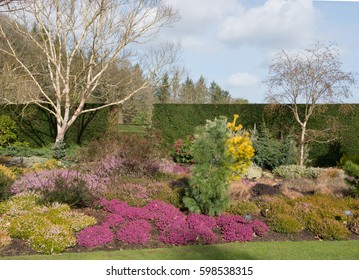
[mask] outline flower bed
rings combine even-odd
[[[122,201],[101,199],[99,203],[108,214],[101,224],[87,228],[80,232],[77,236],[78,243],[83,246],[88,247],[96,247],[114,241],[114,235],[121,242],[128,244],[145,244],[152,238],[157,238],[160,242],[173,245],[206,244],[212,244],[216,242],[241,242],[250,241],[256,236],[264,236],[269,229],[262,221],[248,221],[241,217],[236,215],[223,215],[216,218],[200,214],[191,213],[187,216],[177,208],[160,200],[156,200],[152,201],[143,207],[132,207]],[[156,235],[151,233],[156,231]]]

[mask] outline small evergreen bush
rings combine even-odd
[[[296,156],[296,147],[291,135],[289,134],[285,139],[281,140],[276,139],[267,127],[263,124],[253,138],[253,146],[255,150],[255,154],[253,158],[253,162],[258,166],[264,169],[272,170],[277,167],[283,165],[287,165],[294,164]]]
[[[344,166],[343,168],[345,172],[345,173],[348,177],[346,178],[346,182],[351,186],[354,193],[358,198],[359,194],[359,165],[352,162],[351,161],[347,161]]]
[[[228,201],[229,184],[228,179],[231,174],[232,156],[226,153],[226,142],[228,138],[227,118],[222,117],[213,121],[207,121],[207,125],[196,128],[195,141],[193,145],[193,157],[196,162],[190,182],[191,187],[187,190],[183,199],[183,203],[191,212],[208,214],[209,215],[219,215],[226,208]]]

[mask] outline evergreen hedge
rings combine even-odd
[[[184,138],[188,135],[192,135],[195,128],[199,125],[204,125],[207,119],[211,120],[222,115],[232,120],[234,114],[239,114],[239,123],[242,123],[245,129],[250,130],[264,122],[276,138],[283,138],[292,131],[296,136],[300,129],[299,125],[295,121],[289,108],[285,106],[279,106],[271,107],[266,104],[155,104],[153,109],[152,122],[153,127],[161,131],[164,144],[169,150],[178,138]],[[357,152],[359,145],[359,104],[331,104],[329,105],[319,105],[317,112],[310,120],[308,125],[310,129],[315,129],[327,127],[327,122],[336,123],[336,130],[330,132],[332,136],[338,136],[339,140],[329,143],[313,143],[310,147],[309,157],[313,166],[336,166],[343,154],[353,154]]]
[[[56,136],[56,119],[47,110],[35,105],[29,105],[25,107],[25,105],[8,105],[6,106],[0,106],[0,115],[7,115],[16,122],[19,129],[19,138],[23,141],[30,143],[31,146],[39,147],[54,143]],[[101,136],[106,130],[108,126],[108,109],[104,109],[99,111],[84,114],[79,116],[73,125],[69,129],[65,136],[65,142],[68,144],[79,144],[84,143],[94,138]],[[86,109],[95,105],[91,104],[85,106]]]

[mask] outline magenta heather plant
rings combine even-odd
[[[185,227],[173,227],[167,228],[164,230],[160,230],[159,240],[163,242],[163,243],[175,245],[187,245],[194,242],[196,240],[196,236],[192,230],[190,230],[188,226],[183,226]]]
[[[269,230],[268,226],[263,222],[262,221],[254,220],[255,221],[251,221],[250,224],[252,228],[252,229],[256,235],[261,237],[262,236],[266,235],[266,234]]]
[[[247,224],[235,223],[237,224],[226,225],[222,226],[221,230],[222,234],[222,237],[225,242],[238,242],[236,241],[243,242],[250,241],[253,239],[253,235],[254,233],[251,227]]]
[[[102,223],[102,225],[107,226],[111,228],[112,227],[117,227],[119,225],[123,224],[125,222],[125,218],[122,216],[118,214],[110,213],[110,214],[106,216],[106,217]]]
[[[132,207],[125,203],[115,199],[110,201],[102,199],[97,203],[110,213],[100,226],[94,227],[87,233],[82,233],[81,241],[84,246],[97,246],[106,240],[110,240],[109,235],[109,231],[117,229],[117,239],[128,244],[144,244],[150,239],[151,229],[151,224],[148,222],[153,222],[156,228],[159,232],[158,239],[164,243],[176,245],[201,244],[212,244],[218,240],[218,237],[213,230],[219,226],[224,242],[247,241],[251,241],[254,235],[263,236],[268,231],[268,227],[261,221],[248,221],[241,217],[236,215],[222,215],[216,219],[212,217],[200,214],[191,213],[187,216],[174,206],[159,200],[152,201],[144,207]],[[101,240],[101,234],[106,234]],[[95,241],[90,241],[92,235]]]
[[[129,221],[132,221],[140,219],[146,219],[148,216],[147,210],[139,207],[132,207],[127,204],[116,199],[109,201],[102,199],[101,203],[105,210],[111,213],[116,214],[120,216]]]
[[[148,242],[150,238],[151,234],[151,226],[149,222],[145,220],[135,220],[137,221],[132,221],[124,225],[117,233],[117,239],[125,243],[132,244],[144,244]]]
[[[199,243],[211,244],[213,243],[218,239],[216,235],[213,231],[212,229],[216,227],[216,221],[213,217],[200,214],[192,213],[190,213],[187,218],[188,225],[191,230],[196,237],[196,240],[200,241]]]
[[[98,225],[94,226],[88,227],[83,230],[77,234],[77,241],[81,246],[88,247],[94,247],[103,245],[112,242],[114,239],[114,235],[110,228],[108,226],[104,225]]]
[[[254,236],[254,232],[252,226],[254,221],[247,221],[241,217],[236,215],[221,215],[217,220],[217,225],[220,226],[223,240],[226,242],[234,242],[238,241],[243,242],[252,240]]]

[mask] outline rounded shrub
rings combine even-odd
[[[346,240],[350,237],[351,233],[346,227],[344,223],[332,219],[319,217],[317,216],[313,216],[312,218],[308,220],[307,225],[308,229],[318,236],[323,239],[336,240]]]
[[[9,232],[10,237],[17,238],[27,241],[33,249],[38,252],[46,254],[63,252],[67,248],[75,245],[76,241],[74,233],[83,229],[96,223],[95,219],[84,214],[71,211],[69,205],[55,204],[48,206],[44,206],[39,204],[40,195],[31,193],[23,193],[12,197],[8,200],[0,203],[0,212],[2,216],[0,220],[0,229],[4,229]]]
[[[301,222],[295,217],[288,214],[278,214],[269,219],[268,225],[269,224],[272,230],[281,233],[285,233],[287,234],[301,232],[304,228]]]
[[[4,200],[10,197],[11,196],[11,192],[10,188],[13,182],[15,181],[16,177],[15,173],[9,168],[5,166],[0,164],[0,201]]]
[[[243,215],[255,215],[259,214],[260,210],[256,204],[254,202],[250,201],[238,201],[231,204],[226,208],[226,212],[232,214],[245,216]]]
[[[0,249],[10,244],[12,240],[8,232],[8,231],[1,229],[0,230]]]
[[[116,234],[118,240],[128,244],[144,244],[148,242],[150,238],[151,234],[151,225],[148,221],[144,220],[138,220],[127,223],[118,230],[117,235]]]

